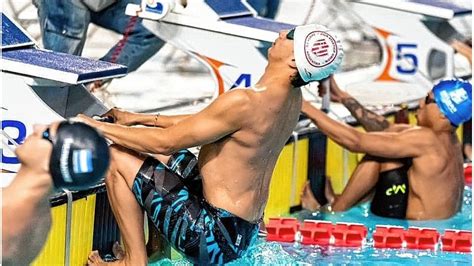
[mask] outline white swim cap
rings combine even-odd
[[[299,26],[294,29],[294,53],[296,65],[301,78],[306,82],[317,81],[326,78],[337,70],[341,63],[344,55],[341,43],[337,37],[332,31],[321,25],[312,24],[310,25]]]

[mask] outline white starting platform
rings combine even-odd
[[[2,124],[2,170],[16,172],[19,167],[18,159],[14,155],[13,150],[24,141],[25,137],[32,133],[33,124],[47,124],[83,113],[87,115],[101,114],[107,111],[106,107],[92,95],[88,91],[83,84],[92,81],[123,76],[127,74],[127,67],[102,61],[89,59],[62,53],[39,49],[31,37],[16,23],[10,19],[7,15],[2,13],[2,43],[1,50],[2,104],[1,108]]]
[[[406,104],[415,107],[418,99],[423,98],[437,80],[454,76],[454,51],[449,42],[458,34],[449,24],[450,19],[472,13],[471,9],[459,6],[448,1],[398,0],[390,1],[362,0],[347,1],[351,9],[375,30],[382,50],[382,63],[369,71],[352,71],[355,73],[338,73],[337,78],[342,88],[348,91],[365,105],[372,106],[384,106]],[[215,96],[236,87],[248,87],[256,83],[262,74],[267,63],[267,49],[278,35],[278,31],[292,29],[295,25],[258,17],[245,0],[188,0],[186,6],[180,6],[179,1],[168,0],[142,1],[141,5],[128,5],[126,14],[144,18],[143,24],[159,37],[198,59],[208,67],[216,85]],[[346,116],[349,112],[334,110],[339,118]],[[313,91],[316,83],[311,86]],[[353,79],[356,74],[358,78]]]
[[[278,36],[279,31],[293,29],[295,25],[278,22],[256,16],[256,12],[245,1],[235,0],[189,0],[184,8],[173,1],[147,1],[150,2],[157,2],[155,7],[147,6],[146,1],[142,1],[142,5],[128,4],[126,14],[134,16],[139,16],[144,18],[143,24],[157,36],[194,57],[208,67],[215,81],[216,87],[215,97],[220,94],[235,87],[247,87],[255,84],[263,73],[267,62],[267,50]],[[162,8],[158,10],[160,4]]]
[[[463,37],[449,22],[453,18],[472,14],[472,8],[464,7],[447,0],[398,0],[388,1],[366,0],[351,0],[350,5],[351,9],[371,27],[375,32],[382,49],[382,62],[379,68],[365,81],[346,85],[345,89],[366,105],[383,105],[407,103],[413,102],[425,96],[431,89],[434,83],[441,79],[454,77],[454,50],[450,44],[453,40]]]

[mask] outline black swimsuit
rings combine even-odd
[[[411,164],[407,163],[402,167],[380,173],[378,181],[376,185],[376,191],[371,203],[371,212],[377,215],[385,217],[402,219],[406,219],[406,212],[408,204],[408,199],[409,185],[407,172]]]
[[[222,264],[241,257],[257,238],[259,223],[251,223],[224,210],[213,206],[206,201],[202,194],[202,183],[197,165],[197,159],[191,152],[184,150],[173,155],[166,166],[150,156],[145,160],[135,178],[132,190],[138,202],[146,212],[160,232],[171,244],[177,250],[194,263],[213,264]]]

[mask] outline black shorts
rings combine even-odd
[[[406,212],[408,204],[409,183],[408,180],[408,166],[403,166],[403,167],[380,173],[378,181],[376,185],[375,194],[370,206],[371,212],[379,216],[402,219],[406,219]]]
[[[151,157],[145,160],[135,178],[132,190],[140,206],[144,209],[159,231],[170,243],[174,248],[194,263],[217,264],[222,264],[241,257],[257,238],[259,223],[251,223],[232,214],[225,210],[210,205],[202,195],[202,184],[196,158],[190,151],[184,150],[173,155],[167,165],[166,165]]]

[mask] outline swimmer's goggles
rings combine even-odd
[[[287,33],[286,38],[290,40],[294,40],[294,36],[295,28],[292,29]]]

